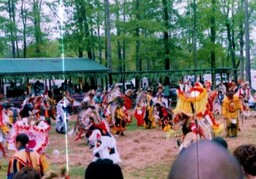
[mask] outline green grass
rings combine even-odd
[[[81,166],[77,166],[73,167],[70,167],[70,176],[73,176],[70,178],[74,179],[72,178],[77,179],[83,179],[84,178],[85,168]]]
[[[0,172],[0,178],[2,179],[6,178],[7,175],[8,161],[4,159],[2,159],[0,160],[1,162],[2,169],[1,167]]]
[[[170,165],[168,164],[157,164],[159,165],[149,166],[142,169],[136,170],[128,173],[124,173],[124,178],[129,179],[166,179],[169,173],[170,167]]]
[[[133,116],[132,121],[132,123],[127,125],[126,126],[126,130],[128,131],[132,131],[137,130],[142,128],[143,127],[138,127],[136,124],[137,122],[135,118]]]

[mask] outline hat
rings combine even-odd
[[[205,87],[210,87],[212,84],[213,83],[209,80],[206,80],[204,84]]]
[[[147,92],[153,92],[152,88],[148,87],[147,90]]]
[[[27,101],[29,102],[33,102],[35,98],[33,97],[32,97]]]
[[[158,86],[158,89],[163,89],[163,87],[160,83]]]
[[[241,86],[248,86],[249,84],[249,82],[247,81],[243,82],[242,81]]]
[[[88,95],[95,95],[95,91],[94,90],[90,90],[88,93]]]
[[[234,89],[234,85],[232,83],[228,83],[227,86],[227,91],[233,91]]]
[[[125,94],[127,95],[132,93],[132,91],[133,90],[129,89],[127,90],[126,90]]]
[[[194,85],[194,88],[201,88],[199,89],[203,88],[203,86],[200,82],[196,82]]]
[[[39,102],[42,98],[42,96],[38,96],[36,99],[36,102]]]

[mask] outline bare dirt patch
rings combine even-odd
[[[176,142],[177,138],[166,138],[166,133],[159,128],[147,130],[139,126],[137,129],[128,131],[129,129],[125,132],[125,136],[116,138],[119,152],[122,160],[120,164],[125,179],[142,178],[167,178],[169,170],[178,153],[178,148]],[[92,151],[83,140],[75,141],[75,136],[66,137],[66,135],[58,134],[52,129],[50,136],[50,144],[47,150],[47,154],[49,157],[50,165],[50,169],[57,172],[60,166],[66,165],[68,160],[71,173],[71,178],[84,178],[84,171],[92,159]],[[256,122],[255,118],[246,119],[241,126],[241,131],[239,133],[237,138],[226,138],[231,152],[238,146],[242,144],[249,143],[256,144]],[[224,123],[224,121],[220,118],[217,122]],[[72,116],[71,120],[75,120],[77,116]],[[5,171],[1,170],[0,175],[1,177]],[[56,149],[60,153],[56,155]],[[68,143],[66,147],[66,138]],[[80,167],[80,171],[76,169]],[[221,135],[224,136],[225,132]]]
[[[140,127],[139,126],[136,130],[126,131],[125,136],[116,138],[119,152],[121,157],[122,161],[120,165],[123,171],[125,178],[166,178],[172,163],[175,159],[178,154],[178,148],[176,142],[177,138],[166,138],[166,133],[159,128],[147,130]],[[73,136],[68,138],[69,154],[70,167],[78,167],[78,166],[86,168],[87,165],[91,162],[92,156],[92,151],[86,145],[85,141],[80,140],[75,142],[75,137]],[[241,131],[239,133],[237,138],[226,138],[231,152],[238,146],[242,144],[248,143],[252,143],[256,144],[256,128],[252,126],[256,126],[256,120],[253,118],[251,118],[244,121],[243,125],[241,122]],[[50,138],[51,142],[51,146],[60,147],[60,152],[64,142],[61,138],[65,137],[61,135],[53,134]],[[52,164],[55,165],[65,164],[66,160],[63,151],[57,159],[52,160]],[[219,116],[218,123],[225,123]],[[223,130],[222,136],[224,137],[225,133]]]

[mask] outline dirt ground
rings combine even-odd
[[[172,164],[179,152],[176,142],[179,137],[166,138],[166,133],[159,128],[147,130],[141,127],[135,127],[135,120],[127,129],[124,136],[116,138],[119,153],[122,160],[120,164],[125,179],[166,179]],[[50,167],[48,173],[52,171],[58,174],[61,166],[68,166],[69,168],[71,179],[80,179],[84,178],[84,173],[86,168],[92,159],[92,149],[89,149],[84,140],[75,141],[76,136],[69,136],[56,133],[54,129],[54,123],[50,135],[50,143],[47,150],[47,156],[50,163]],[[240,123],[241,129],[237,138],[226,138],[231,153],[238,145],[247,144],[249,143],[256,144],[256,118],[252,118],[244,120],[244,124]],[[2,164],[2,168],[0,171],[0,178],[6,178],[6,174],[9,158],[1,160]],[[71,116],[70,129],[77,117],[76,115]],[[222,124],[225,122],[218,116],[217,121]],[[12,156],[12,152],[8,152],[8,156]],[[224,130],[221,136],[225,135]]]
[[[177,137],[166,138],[166,133],[159,128],[147,130],[139,127],[129,131],[129,127],[124,136],[116,137],[119,152],[122,160],[120,164],[125,179],[140,178],[167,178],[169,170],[179,151],[176,143]],[[85,169],[91,161],[92,157],[92,151],[83,140],[75,141],[75,136],[66,137],[65,135],[57,134],[53,131],[50,135],[50,145],[48,151],[51,163],[51,169],[56,169],[57,166],[66,165],[67,161],[68,161],[70,169],[73,173],[71,171],[71,178],[83,178]],[[241,132],[239,133],[237,138],[226,138],[229,148],[231,152],[238,146],[242,144],[249,143],[256,144],[256,122],[255,118],[245,119],[243,125],[241,122]],[[220,123],[225,123],[219,116],[218,121]],[[72,120],[75,120],[76,116],[72,116]],[[68,146],[67,148],[65,144],[67,140]],[[76,172],[75,168],[81,168]],[[224,136],[224,130],[221,136]]]

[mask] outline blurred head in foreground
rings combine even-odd
[[[239,162],[242,167],[243,170],[246,177],[246,178],[250,179],[252,178],[256,178],[256,146],[254,145],[248,144],[246,145],[242,145],[236,148],[234,152],[234,156],[238,159]]]
[[[201,141],[191,145],[182,152],[180,154],[177,158],[173,165],[169,174],[169,179],[187,179],[185,178],[193,179],[203,178],[234,179],[242,179],[243,177],[241,169],[237,160],[223,147],[213,142],[209,141]]]
[[[119,165],[113,163],[113,161],[109,159],[98,159],[97,161],[93,162],[90,163],[87,168],[85,172],[85,179],[100,179],[104,178],[109,179],[123,179],[123,175],[121,169]]]
[[[222,146],[227,149],[228,149],[228,145],[227,141],[223,138],[218,136],[218,137],[213,138],[212,141]]]
[[[23,168],[18,172],[14,175],[13,179],[41,179],[41,176],[39,172],[35,169],[31,167],[27,167],[27,166]]]

